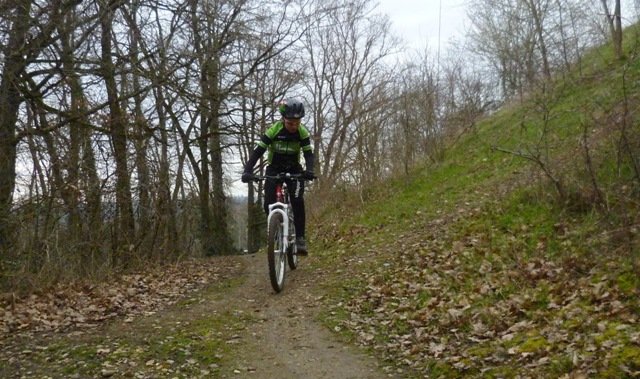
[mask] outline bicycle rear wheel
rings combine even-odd
[[[296,238],[290,237],[290,243],[287,249],[287,259],[289,266],[290,270],[294,270],[297,268],[298,262],[297,249],[297,245],[295,239]],[[290,231],[291,235],[295,236],[295,228],[292,228],[292,231]],[[292,220],[289,221],[292,222]]]
[[[282,291],[284,284],[286,265],[286,252],[284,248],[283,227],[282,214],[277,213],[272,215],[268,227],[268,245],[267,249],[269,272],[270,281],[273,289],[278,293]]]

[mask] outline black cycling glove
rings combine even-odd
[[[244,183],[248,183],[254,180],[254,175],[250,172],[243,172],[241,179],[242,182]]]

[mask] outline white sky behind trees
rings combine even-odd
[[[428,47],[430,51],[435,51],[440,43],[441,52],[445,50],[448,43],[453,38],[460,40],[464,39],[465,34],[470,25],[466,15],[469,0],[379,0],[377,11],[389,15],[393,25],[394,32],[405,40],[409,49],[421,51]],[[621,0],[621,8],[623,23],[627,25],[636,21],[640,13],[640,0]],[[614,0],[608,0],[610,11],[613,12]],[[601,9],[600,1],[592,0],[584,0],[594,2],[596,7]],[[439,27],[441,32],[440,39],[438,39]]]
[[[466,18],[466,0],[379,0],[378,12],[388,14],[393,25],[393,31],[407,43],[407,48],[420,51],[427,47],[434,52],[438,46],[440,31],[440,48],[444,50],[448,41],[453,38],[462,39],[468,26],[468,22]],[[442,5],[440,13],[440,3]]]

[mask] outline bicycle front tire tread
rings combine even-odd
[[[278,242],[280,250],[283,248],[282,238],[282,216],[279,214],[274,214],[271,218],[268,227],[268,244],[267,251],[270,281],[273,289],[277,293],[281,292],[284,287],[285,276],[286,274],[286,269],[278,260],[283,258],[276,256],[276,242]],[[278,265],[282,271],[279,276]],[[276,241],[276,237],[280,239],[280,241]],[[280,254],[286,253],[281,251]]]

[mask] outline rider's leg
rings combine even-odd
[[[291,181],[291,183],[286,183],[290,189],[290,198],[293,212],[294,216],[294,220],[297,238],[305,238],[305,216],[304,193],[304,182],[295,180],[297,181]]]
[[[308,253],[305,237],[305,219],[304,190],[304,182],[300,181],[293,181],[287,185],[293,191],[290,191],[290,197],[294,218],[296,233],[296,242],[298,254],[303,255],[307,255]]]
[[[267,215],[268,215],[269,211],[269,205],[274,203],[276,200],[276,182],[272,180],[268,179],[265,181],[264,188],[264,210]]]

